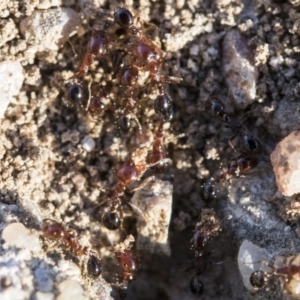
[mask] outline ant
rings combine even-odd
[[[150,167],[166,162],[167,159],[162,159],[161,161],[157,161],[153,163],[147,163],[146,158],[147,160],[148,148],[145,146],[139,148],[132,152],[132,153],[122,165],[116,173],[117,183],[113,191],[113,195],[110,200],[110,207],[108,211],[103,214],[102,221],[105,227],[110,230],[115,230],[120,227],[122,213],[121,208],[121,202],[120,197],[124,195],[125,189],[130,185],[138,181]],[[119,210],[120,213],[116,212]]]
[[[278,257],[275,261],[273,265],[268,264],[266,265],[273,269],[272,271],[268,272],[260,270],[253,272],[250,277],[250,282],[253,287],[258,288],[262,288],[266,283],[269,278],[274,275],[279,277],[283,279],[284,284],[287,291],[291,293],[293,297],[299,298],[300,294],[299,290],[300,280],[300,254],[288,257]]]
[[[191,245],[191,250],[194,250],[194,258],[198,266],[192,266],[186,270],[197,269],[194,275],[190,281],[190,288],[193,293],[199,296],[203,293],[203,284],[200,277],[205,271],[210,263],[205,257],[210,255],[213,252],[205,252],[206,244],[216,236],[217,236],[220,230],[220,221],[217,217],[213,209],[202,209],[201,213],[199,217],[200,221],[196,223],[194,233],[190,243]]]
[[[246,153],[242,153],[236,158],[230,160],[228,164],[227,171],[224,172],[220,175],[215,178],[211,178],[204,186],[203,193],[206,200],[213,198],[215,195],[215,187],[217,183],[221,183],[233,177],[239,177],[240,175],[241,174],[246,173],[257,167],[261,159],[257,156],[250,155]]]
[[[215,191],[214,189],[216,184],[222,182],[231,178],[232,177],[238,177],[242,173],[248,172],[253,169],[257,167],[261,159],[260,155],[262,151],[262,147],[258,140],[254,137],[245,133],[245,129],[241,122],[235,119],[230,115],[226,112],[224,104],[217,96],[213,95],[206,100],[205,108],[206,112],[213,118],[217,118],[223,122],[225,126],[232,129],[235,133],[229,142],[232,147],[231,141],[237,136],[240,136],[243,146],[241,153],[239,156],[229,161],[227,171],[223,173],[216,178],[212,178],[204,187],[204,198],[209,199],[215,195]]]
[[[244,149],[245,152],[255,154],[262,152],[262,148],[258,140],[254,137],[245,133],[245,129],[241,122],[235,119],[229,114],[225,111],[225,106],[221,99],[215,95],[211,95],[208,99],[205,104],[205,109],[208,114],[213,118],[217,118],[225,124],[225,127],[232,129],[235,133],[233,137],[230,138],[230,143],[238,134],[241,138]]]
[[[77,257],[80,256],[88,256],[89,258],[87,264],[87,272],[91,277],[96,278],[101,274],[102,269],[100,260],[95,256],[91,250],[84,246],[80,245],[73,232],[65,229],[63,225],[53,220],[49,219],[43,220],[42,232],[45,237],[51,239],[58,241],[59,243],[73,255]]]

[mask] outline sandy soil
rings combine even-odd
[[[0,132],[0,229],[13,222],[21,222],[37,237],[44,217],[54,219],[76,230],[82,243],[96,250],[103,259],[103,267],[107,273],[119,272],[112,256],[113,245],[124,240],[128,234],[136,235],[135,218],[129,208],[124,208],[125,217],[123,229],[113,234],[104,229],[99,221],[105,205],[99,206],[107,197],[106,191],[115,185],[114,171],[132,150],[151,137],[152,124],[157,120],[152,109],[154,94],[145,94],[139,112],[143,133],[139,133],[136,127],[127,135],[120,135],[115,123],[117,118],[115,105],[110,105],[102,116],[95,120],[82,111],[66,104],[64,80],[72,76],[77,70],[89,38],[88,15],[91,19],[99,9],[112,11],[121,3],[138,10],[142,20],[156,24],[159,30],[157,38],[166,54],[162,73],[183,78],[183,84],[167,85],[167,89],[174,102],[175,116],[166,135],[168,154],[172,162],[159,177],[173,183],[173,204],[170,228],[170,256],[160,253],[152,254],[145,251],[139,254],[143,265],[128,290],[128,299],[150,300],[155,299],[199,299],[189,291],[189,281],[195,271],[184,271],[194,264],[189,242],[200,210],[205,207],[214,208],[221,221],[222,232],[208,245],[207,252],[215,250],[208,260],[213,262],[203,274],[204,293],[201,299],[292,299],[289,295],[283,294],[279,279],[269,283],[267,288],[253,295],[244,288],[236,263],[239,246],[245,238],[263,248],[270,261],[279,255],[288,255],[299,252],[299,196],[285,197],[278,193],[269,155],[279,141],[292,131],[300,129],[299,116],[299,37],[300,7],[298,1],[230,1],[226,0],[204,1],[129,1],[123,2],[98,0],[32,1],[14,0],[0,2],[0,61],[19,61],[23,67],[25,79],[20,92],[12,98],[1,123]],[[261,141],[263,148],[260,164],[251,173],[218,186],[216,199],[206,203],[202,195],[202,186],[206,179],[220,174],[226,167],[228,160],[236,155],[227,143],[233,132],[225,128],[219,129],[222,124],[205,113],[203,104],[213,91],[226,98],[229,94],[222,68],[222,43],[225,33],[236,27],[244,33],[255,56],[254,61],[258,73],[255,100],[240,108],[234,101],[228,102],[229,110],[241,120],[248,111],[252,111],[243,122],[246,128]],[[49,241],[41,238],[40,243],[44,250],[29,251],[24,258],[22,250],[5,246],[2,239],[0,268],[9,267],[10,259],[15,260],[18,271],[7,276],[1,273],[0,294],[14,300],[13,290],[25,290],[18,299],[57,299],[61,293],[60,283],[69,278],[80,283],[83,299],[106,299],[101,286],[107,285],[103,279],[91,280],[76,265],[65,267],[76,259],[59,247],[48,253]],[[73,19],[72,28],[64,28],[68,34],[74,30],[72,38],[65,37],[57,44],[36,36],[46,34],[40,26],[41,33],[31,32],[31,25],[23,20],[42,10],[49,11],[66,6],[78,14]],[[106,74],[106,64],[96,63],[92,68],[92,79],[96,82]],[[82,139],[86,136],[92,137],[96,143],[94,151],[84,151]],[[59,14],[55,12],[44,17],[54,24]],[[110,99],[118,105],[119,92],[113,92]],[[181,133],[187,134],[185,138],[174,138]],[[52,282],[47,285],[38,284],[42,280]],[[116,290],[112,297],[119,299]],[[145,178],[154,174],[147,171]],[[18,285],[14,277],[21,279]]]

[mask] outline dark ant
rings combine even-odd
[[[113,191],[113,195],[110,200],[110,206],[109,210],[103,214],[102,221],[105,227],[110,230],[115,230],[120,227],[121,221],[121,217],[122,213],[121,208],[121,202],[120,197],[124,194],[125,190],[129,185],[138,181],[149,168],[161,163],[165,162],[167,160],[158,161],[152,164],[147,164],[146,160],[148,152],[148,147],[142,147],[135,150],[121,166],[116,173],[117,183]]]
[[[191,243],[191,250],[194,250],[194,258],[198,266],[192,266],[186,270],[197,269],[194,275],[190,281],[190,288],[192,292],[198,296],[202,294],[204,289],[203,284],[200,277],[205,271],[211,263],[205,258],[213,252],[205,252],[206,244],[216,236],[217,236],[220,230],[220,222],[215,213],[213,209],[202,209],[200,216],[200,221],[196,223],[194,233],[190,243]]]
[[[99,277],[102,269],[100,260],[95,256],[91,250],[86,247],[82,246],[76,238],[73,232],[64,228],[62,224],[50,219],[44,219],[42,229],[43,235],[47,238],[52,239],[57,241],[66,249],[73,255],[77,257],[80,256],[88,256],[89,258],[87,264],[87,270],[89,275],[94,278]]]
[[[205,104],[205,109],[208,114],[213,118],[217,118],[225,124],[225,126],[231,129],[235,132],[234,136],[230,138],[230,143],[238,134],[241,138],[242,142],[245,152],[253,154],[260,153],[262,148],[258,140],[254,137],[245,133],[245,129],[241,122],[235,119],[229,114],[226,112],[224,103],[221,100],[221,99],[214,95],[210,96]]]
[[[229,144],[233,147],[231,142],[236,136],[240,136],[242,143],[243,147],[241,153],[237,158],[231,159],[228,165],[228,170],[220,175],[216,179],[212,178],[204,187],[204,198],[208,200],[214,196],[215,196],[215,185],[218,183],[223,182],[233,177],[239,177],[240,173],[245,173],[257,167],[261,159],[260,155],[262,151],[262,147],[258,140],[254,137],[245,133],[245,129],[241,122],[235,119],[230,115],[226,111],[224,103],[220,100],[217,96],[213,95],[206,101],[205,108],[207,113],[213,118],[217,118],[223,122],[225,126],[231,129],[235,132],[234,136],[229,140]]]
[[[288,257],[278,257],[275,261],[273,265],[268,264],[266,265],[273,269],[270,272],[259,270],[252,273],[250,277],[250,282],[253,287],[258,288],[262,288],[266,284],[268,279],[272,276],[277,276],[283,279],[282,284],[283,282],[287,291],[291,293],[293,297],[299,298],[300,294],[299,290],[300,286],[300,282],[299,278],[300,274],[300,254]]]

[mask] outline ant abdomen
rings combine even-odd
[[[260,270],[252,273],[250,277],[250,281],[251,285],[255,288],[260,288],[264,286],[266,282],[266,273]]]
[[[132,14],[128,9],[121,7],[117,9],[114,14],[114,18],[115,20],[121,27],[126,28],[127,28],[134,24],[133,23],[134,19]]]
[[[243,134],[242,136],[242,140],[245,150],[250,153],[260,153],[262,149],[260,144],[258,140],[252,136],[247,134]]]
[[[99,277],[102,271],[102,267],[101,262],[96,256],[92,255],[90,255],[87,264],[87,271],[89,275],[90,276],[94,278],[95,278]]]
[[[89,41],[87,49],[87,52],[92,54],[96,56],[97,57],[101,57],[101,56],[106,54],[108,45],[109,43],[108,38],[106,33],[102,31],[98,31],[94,30],[92,36]]]
[[[172,120],[174,115],[174,111],[172,101],[170,97],[166,94],[159,94],[155,100],[154,105],[154,109],[157,115],[163,119],[164,121],[168,121]]]
[[[74,83],[68,87],[67,92],[67,100],[69,104],[74,106],[85,107],[87,103],[88,99],[87,91],[85,90],[81,84],[77,83]]]
[[[206,101],[205,106],[205,110],[210,116],[214,118],[217,118],[221,115],[219,114],[225,110],[225,106],[221,100],[214,96],[212,96]]]
[[[190,283],[190,288],[193,294],[195,294],[197,296],[201,296],[203,293],[204,289],[203,284],[201,280],[200,275],[196,274],[191,278]]]
[[[117,212],[115,211],[108,211],[103,214],[102,221],[103,225],[109,230],[116,230],[120,227],[121,221],[119,216]]]
[[[136,66],[132,65],[133,66],[128,66],[124,67],[121,69],[120,80],[120,85],[123,86],[133,86],[137,84],[138,76],[138,69]]]

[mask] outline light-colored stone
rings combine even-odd
[[[54,51],[58,50],[68,39],[71,35],[75,33],[80,23],[80,19],[77,13],[73,10],[69,8],[55,8],[57,9],[52,9],[36,11],[29,17],[22,20],[20,26],[21,31],[24,35],[27,42],[36,46],[36,50],[39,51],[53,50]]]
[[[0,118],[3,116],[10,101],[12,97],[18,95],[24,80],[24,72],[22,67],[20,63],[16,61],[4,61],[0,63]]]
[[[59,284],[58,288],[60,292],[60,294],[57,298],[57,300],[66,300],[75,299],[79,300],[84,299],[83,294],[83,289],[79,282],[72,280],[69,279],[64,281]]]
[[[14,246],[20,248],[22,248],[36,252],[40,251],[41,248],[38,237],[34,234],[29,231],[22,223],[12,223],[5,227],[2,234],[2,238],[8,246]]]
[[[169,226],[172,210],[172,200],[173,186],[167,181],[162,181],[153,176],[154,177],[147,178],[142,184],[143,187],[136,192],[132,200],[132,205],[139,210],[138,213],[139,218],[137,224],[138,233],[137,242],[137,248],[153,252],[162,252],[166,254],[170,254],[169,242],[168,241]]]
[[[283,195],[287,196],[291,196],[297,193],[300,193],[300,150],[300,131],[295,131],[291,133],[280,142],[277,145],[275,149],[272,153],[270,158],[276,178],[276,182],[279,190]]]
[[[255,100],[256,92],[256,87],[257,71],[254,62],[254,53],[247,44],[247,39],[237,30],[235,29],[228,32],[224,38],[223,43],[223,63],[222,61],[224,78],[235,103],[239,108],[244,108],[250,104]]]

